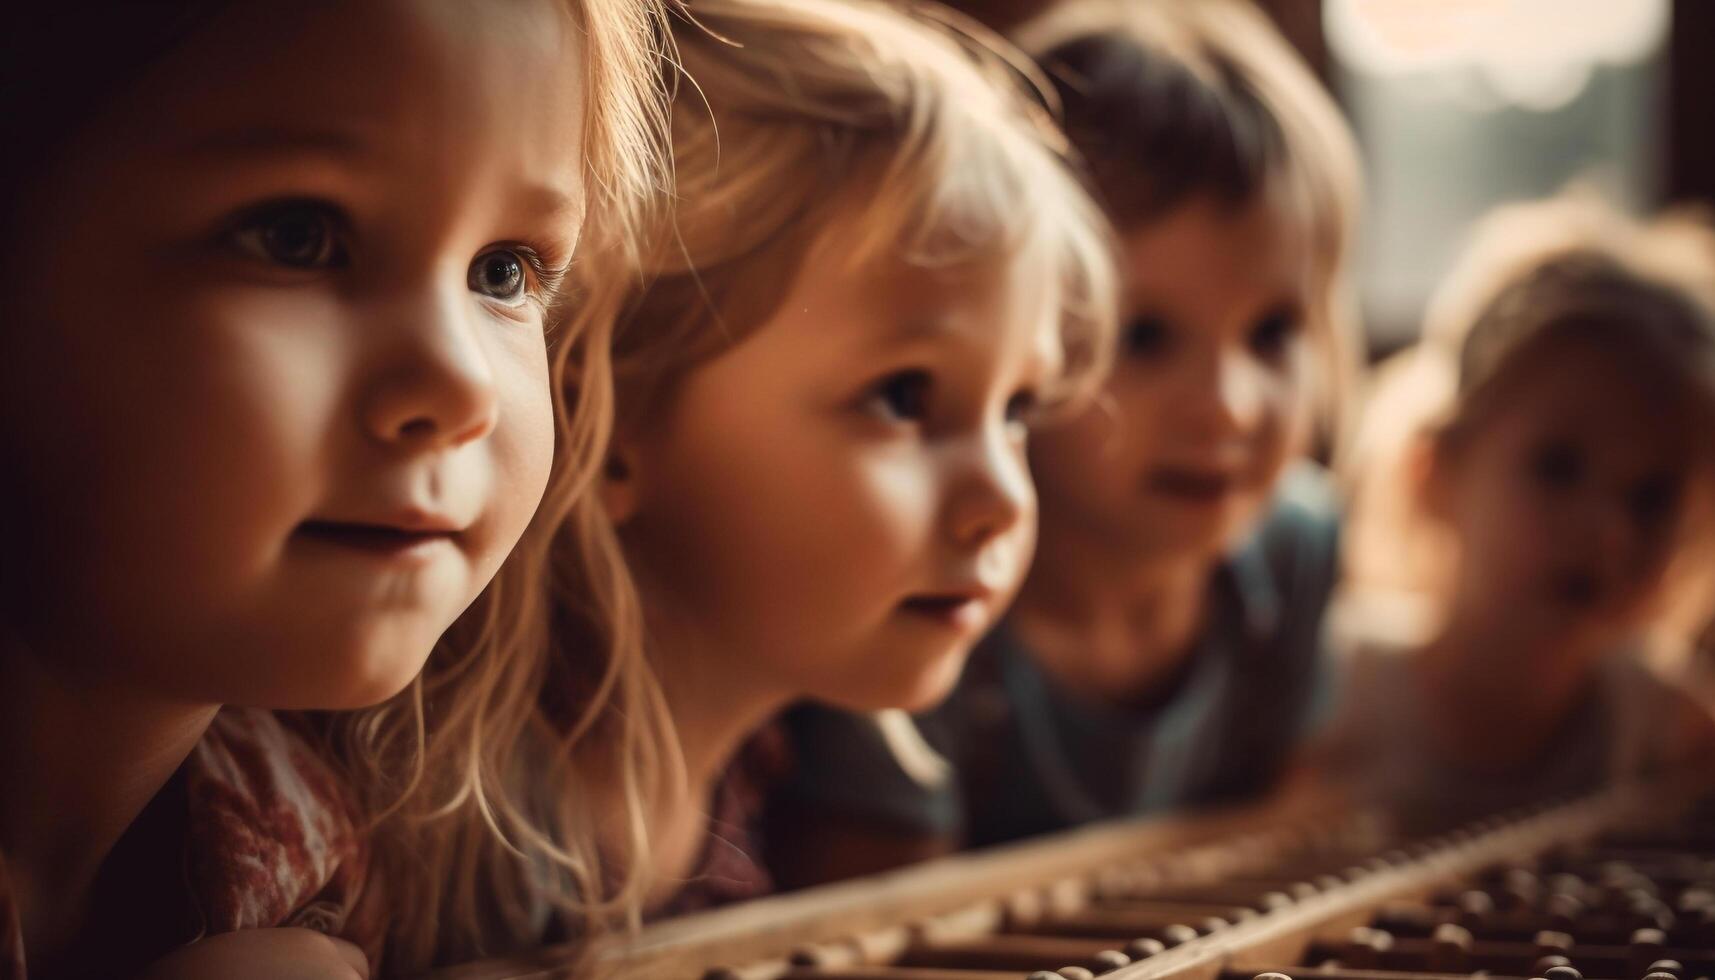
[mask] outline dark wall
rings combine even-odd
[[[1715,206],[1715,3],[1710,0],[1675,0],[1672,37],[1670,43],[1670,80],[1668,132],[1668,197],[1673,200],[1698,199]]]

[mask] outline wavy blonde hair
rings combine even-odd
[[[1228,207],[1244,207],[1267,193],[1279,193],[1310,234],[1312,288],[1306,318],[1318,358],[1317,404],[1323,442],[1331,456],[1343,447],[1362,346],[1350,261],[1362,196],[1361,168],[1354,139],[1333,99],[1260,10],[1243,0],[1069,0],[1020,28],[1016,38],[1054,82],[1072,143],[1089,163],[1089,177],[1107,213],[1122,233],[1146,226],[1196,197],[1210,197]]]
[[[615,318],[612,352],[619,426],[642,425],[665,405],[682,375],[743,339],[773,316],[804,257],[836,223],[861,232],[847,260],[853,273],[884,257],[939,268],[1007,263],[1016,278],[1039,277],[1060,328],[1067,366],[1049,399],[1063,402],[1093,390],[1111,355],[1115,292],[1111,245],[1104,221],[1067,167],[1061,139],[1000,40],[936,7],[847,0],[698,0],[674,37],[684,76],[671,108],[677,204],[633,265],[589,272],[608,285],[603,305]],[[618,539],[599,502],[588,495],[571,509],[556,557],[553,600],[563,614],[562,655],[574,655],[585,642],[605,642],[611,661],[630,662],[644,656],[643,623],[635,584],[624,574]],[[685,800],[683,758],[671,750],[629,770],[630,790],[652,799]],[[631,908],[648,875],[640,860],[647,828],[633,823],[620,893]],[[591,364],[605,357],[606,332],[590,332],[580,345]],[[658,699],[651,708],[661,725],[671,725]]]
[[[488,587],[442,639],[423,672],[406,691],[374,709],[316,719],[366,812],[374,816],[375,894],[390,924],[386,955],[390,972],[406,973],[541,942],[546,916],[542,879],[571,879],[578,887],[554,889],[566,904],[606,893],[593,813],[613,805],[641,816],[649,802],[635,793],[609,793],[605,774],[653,757],[664,736],[647,723],[652,680],[637,650],[627,646],[598,644],[550,653],[554,625],[544,582],[557,538],[595,477],[613,418],[611,375],[604,354],[612,319],[597,284],[581,271],[612,256],[634,255],[651,212],[667,195],[671,175],[663,65],[671,52],[664,0],[567,0],[581,35],[586,78],[583,136],[587,213],[567,306],[555,314],[549,340],[557,435],[554,465],[543,501],[530,527]],[[584,678],[570,724],[554,726],[538,708],[551,676],[569,670]],[[567,806],[549,812],[540,805],[537,780],[566,789]],[[580,745],[597,717],[614,719],[600,744]]]
[[[1347,586],[1355,602],[1397,599],[1422,616],[1422,629],[1429,629],[1441,611],[1434,606],[1453,570],[1453,545],[1423,511],[1420,487],[1427,456],[1483,426],[1518,365],[1539,351],[1543,342],[1573,331],[1623,339],[1638,359],[1616,359],[1615,370],[1653,370],[1690,394],[1705,419],[1715,419],[1715,230],[1701,214],[1679,210],[1647,222],[1632,219],[1585,190],[1574,189],[1554,198],[1499,207],[1479,222],[1459,259],[1430,301],[1420,342],[1381,364],[1352,445],[1353,501],[1346,537]],[[1669,576],[1668,608],[1709,585],[1689,556],[1707,554],[1692,546]],[[1691,539],[1707,544],[1707,509],[1693,501]]]
[[[1114,277],[1106,224],[1067,169],[1063,141],[1004,41],[935,4],[822,1],[715,0],[697,3],[676,40],[687,82],[674,103],[673,126],[678,206],[670,224],[644,256],[639,286],[626,299],[614,354],[621,424],[660,404],[660,394],[679,374],[737,342],[774,314],[804,256],[833,222],[861,214],[863,231],[846,260],[853,271],[890,255],[927,268],[1005,262],[1042,270],[1060,311],[1068,398],[1102,372],[1110,355]]]

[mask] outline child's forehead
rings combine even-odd
[[[997,260],[941,265],[920,264],[898,254],[880,256],[859,264],[848,263],[840,250],[841,236],[831,233],[809,252],[773,322],[781,324],[796,322],[812,329],[758,332],[772,335],[766,345],[801,344],[831,358],[882,356],[902,349],[953,346],[981,355],[998,354],[1023,358],[1051,373],[1059,370],[1062,358],[1058,291],[1041,282],[1042,276],[1024,275],[1018,262]]]
[[[384,214],[415,222],[493,216],[515,232],[550,238],[549,247],[568,246],[584,215],[583,74],[574,29],[556,0],[527,0],[488,7],[479,0],[376,0],[359,4],[233,4],[167,51],[72,138],[60,182],[87,185],[119,200],[122,213],[173,220],[270,196],[328,197],[364,219]]]
[[[279,5],[232,3],[160,58],[120,99],[119,113],[140,123],[139,132],[253,128],[289,132],[296,128],[347,136],[356,130],[411,125],[423,151],[434,148],[436,107],[480,102],[485,112],[498,117],[513,111],[520,92],[542,92],[542,78],[580,78],[575,29],[552,0],[486,5],[463,0],[381,1],[358,4],[314,3]],[[559,107],[575,114],[577,105]]]
[[[1509,418],[1516,433],[1528,439],[1545,436],[1574,441],[1614,456],[1635,457],[1640,461],[1690,457],[1694,442],[1685,435],[1694,426],[1689,415],[1697,409],[1696,391],[1682,378],[1674,379],[1664,366],[1653,366],[1620,353],[1610,344],[1581,338],[1551,338],[1520,354],[1521,361],[1513,367],[1511,379],[1496,406],[1500,414]]]
[[[1301,296],[1310,289],[1310,229],[1304,216],[1287,201],[1266,194],[1236,205],[1211,195],[1198,195],[1151,221],[1122,232],[1127,291],[1230,295],[1233,289],[1247,284],[1262,290]]]
[[[922,326],[929,329],[997,330],[1007,321],[1022,319],[1053,322],[1054,318],[1041,316],[1046,301],[1057,296],[1049,277],[1038,273],[1036,265],[1011,256],[988,256],[978,260],[941,264],[920,262],[899,254],[878,256],[857,265],[838,261],[839,251],[829,249],[818,263],[815,252],[802,275],[811,289],[822,288],[854,305],[907,325],[903,328],[908,333]]]

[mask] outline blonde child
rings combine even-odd
[[[1415,599],[1421,635],[1378,635],[1361,612],[1349,617],[1348,704],[1321,761],[1363,793],[1397,805],[1413,820],[1434,823],[1595,787],[1698,758],[1715,746],[1715,729],[1706,710],[1649,671],[1636,649],[1686,572],[1707,568],[1707,533],[1691,520],[1709,501],[1712,456],[1705,432],[1715,405],[1715,234],[1684,218],[1637,224],[1586,196],[1502,208],[1482,223],[1469,250],[1431,305],[1422,343],[1387,367],[1382,382],[1358,443],[1365,462],[1354,507],[1353,598],[1403,593]]]
[[[827,0],[721,0],[696,4],[677,41],[688,79],[672,113],[679,203],[672,229],[627,297],[614,352],[619,415],[602,488],[603,512],[641,594],[642,634],[622,616],[586,626],[618,643],[646,641],[683,754],[677,792],[649,830],[658,859],[653,899],[659,910],[684,910],[767,890],[761,844],[743,839],[779,760],[768,723],[790,701],[805,697],[852,709],[928,706],[953,684],[964,654],[1009,600],[1029,560],[1036,507],[1024,460],[1025,422],[1068,397],[1100,366],[1111,333],[1110,257],[1099,217],[1045,140],[1054,138],[996,56],[937,23],[932,9]],[[602,535],[576,524],[567,533],[596,548]]]
[[[129,976],[160,956],[150,976],[367,977],[396,888],[369,875],[367,787],[341,781],[354,766],[263,709],[352,709],[386,700],[412,682],[439,636],[479,595],[527,526],[548,478],[555,435],[545,338],[555,294],[586,216],[600,230],[657,183],[647,159],[653,43],[646,16],[630,3],[412,1],[356,4],[71,3],[35,11],[0,43],[5,198],[0,224],[8,324],[0,334],[0,554],[0,977],[49,976]]]
[[[910,779],[877,752],[860,776],[805,779],[799,793],[805,815],[832,814],[872,843],[872,865],[957,844],[991,844],[1105,818],[1256,795],[1274,783],[1318,699],[1322,613],[1337,575],[1333,495],[1318,471],[1304,461],[1316,422],[1331,443],[1354,339],[1344,268],[1359,183],[1353,143],[1330,99],[1257,9],[1228,0],[1088,0],[1064,4],[1020,32],[1021,43],[1056,83],[1069,134],[1122,241],[1122,326],[1112,374],[1093,405],[1032,435],[1030,460],[1042,503],[1037,559],[1008,619],[978,647],[956,692],[921,723],[930,744],[951,763],[952,775],[939,783]],[[798,715],[802,740],[829,747],[852,740],[831,718]],[[817,872],[823,878],[865,869],[847,863]]]

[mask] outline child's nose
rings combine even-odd
[[[995,437],[974,439],[957,453],[958,475],[954,483],[950,504],[951,535],[962,545],[979,545],[1014,528],[1034,514],[1035,489],[1021,451],[1004,433]]]
[[[1591,492],[1585,496],[1579,515],[1581,536],[1588,557],[1608,569],[1619,571],[1632,568],[1636,563],[1642,540],[1642,536],[1624,499],[1616,499],[1610,494]]]
[[[488,354],[476,333],[467,293],[461,289],[454,295],[436,295],[398,314],[397,326],[383,341],[362,405],[363,422],[371,437],[381,442],[422,449],[458,446],[487,436],[498,422],[498,401],[493,369]]]
[[[1198,430],[1207,436],[1218,436],[1247,431],[1256,425],[1263,401],[1262,379],[1250,358],[1239,351],[1218,350],[1210,353],[1196,378],[1192,390],[1186,394],[1186,405]]]

